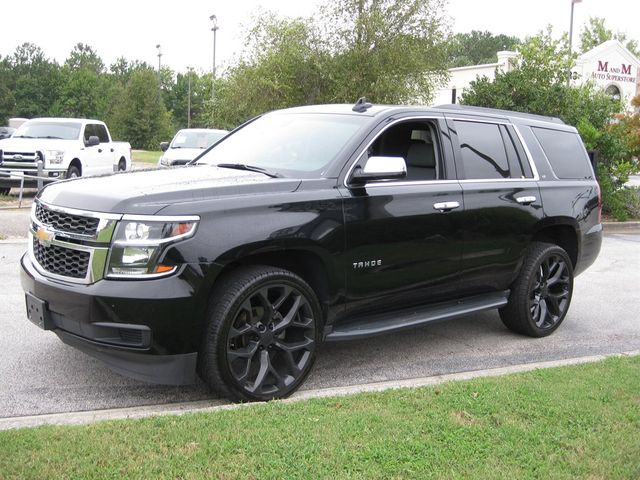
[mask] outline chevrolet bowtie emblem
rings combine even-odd
[[[49,246],[51,242],[54,238],[54,233],[42,227],[39,227],[36,232],[36,237],[41,245],[45,246]]]

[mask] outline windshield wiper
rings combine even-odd
[[[15,136],[12,138],[27,138],[31,139],[36,138],[32,136],[22,135],[18,135],[20,136]]]
[[[62,139],[62,137],[55,136],[51,136],[50,135],[46,136],[42,136],[37,138],[52,139]]]
[[[234,169],[241,170],[250,171],[264,174],[272,178],[280,178],[283,176],[277,173],[268,171],[260,167],[245,164],[235,163],[223,163],[215,165],[218,167]]]

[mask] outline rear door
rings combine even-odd
[[[114,154],[113,146],[110,141],[109,135],[106,128],[103,124],[94,124],[94,129],[100,141],[97,151],[98,156],[97,157],[98,163],[97,167],[100,173],[113,173],[114,158],[115,152]]]
[[[456,178],[451,147],[443,117],[413,116],[397,119],[382,127],[365,142],[366,146],[350,170],[340,190],[343,196],[346,234],[345,264],[347,296],[346,314],[350,316],[373,311],[388,310],[443,300],[456,295],[461,248],[458,223],[464,207],[461,187]],[[408,166],[408,176],[400,181],[379,181],[360,186],[350,183],[349,175],[370,156],[391,156],[404,158]]]
[[[516,128],[506,120],[467,117],[461,118],[449,117],[447,121],[452,141],[457,169],[465,205],[459,223],[462,252],[460,264],[461,280],[459,292],[464,295],[507,289],[516,277],[522,260],[538,222],[543,218],[543,212],[536,170]]]

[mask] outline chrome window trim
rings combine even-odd
[[[416,181],[396,181],[368,183],[357,187],[372,188],[398,186],[412,186],[442,184],[440,185],[457,183],[464,184],[468,183],[523,182],[536,182],[540,180],[539,174],[531,153],[517,125],[507,120],[495,119],[475,119],[459,117],[444,116],[414,116],[401,118],[390,123],[373,138],[360,152],[349,168],[343,180],[343,186],[348,189],[355,187],[349,186],[348,181],[355,167],[360,160],[362,156],[377,139],[389,128],[401,122],[416,120],[454,120],[512,126],[523,148],[529,164],[532,170],[533,177],[527,178],[477,179],[456,179]]]
[[[490,182],[539,181],[539,175],[530,151],[517,125],[507,120],[495,120],[495,121],[483,119],[475,119],[455,117],[448,117],[447,115],[446,120],[474,122],[477,123],[485,123],[509,126],[513,127],[520,142],[523,147],[524,151],[533,174],[531,178],[526,177],[522,178],[506,178],[484,179],[460,179],[460,183],[465,183],[475,182],[486,183]]]
[[[347,172],[343,179],[343,186],[348,189],[354,188],[356,186],[349,186],[347,181],[350,177],[356,165],[360,160],[362,156],[379,137],[381,135],[390,128],[398,123],[415,120],[443,120],[445,116],[439,115],[434,116],[426,115],[424,116],[414,116],[399,118],[385,126],[359,153],[347,171]],[[400,182],[395,181],[393,182],[386,182],[382,181],[380,184],[370,183],[372,184],[358,185],[358,187],[365,187],[367,188],[380,185],[390,186],[396,184],[406,185],[411,183],[414,184],[422,184],[426,182],[432,183],[433,181]],[[442,183],[442,181],[434,180],[438,183]]]

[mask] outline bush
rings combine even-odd
[[[598,165],[598,178],[602,194],[603,210],[604,214],[612,217],[618,221],[626,221],[632,218],[640,218],[640,191],[636,188],[631,188],[620,185],[618,181],[609,169],[603,165]]]

